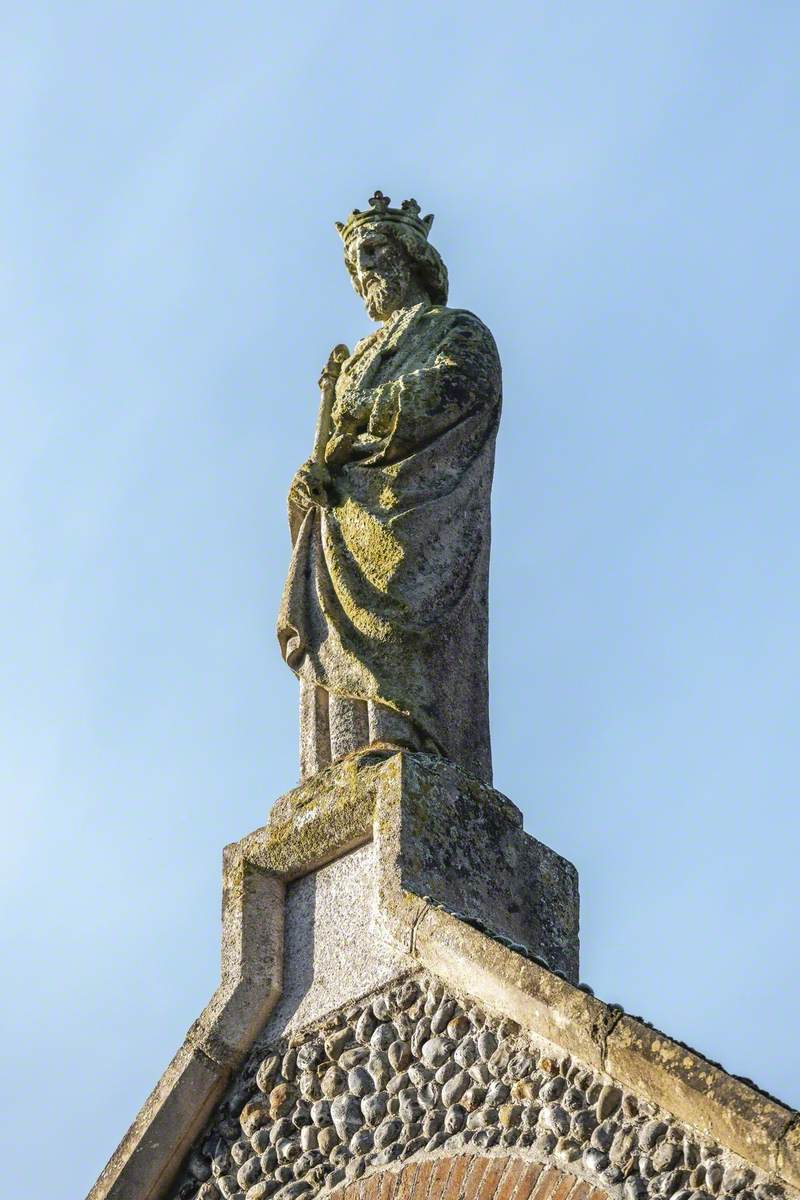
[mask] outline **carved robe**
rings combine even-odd
[[[495,343],[489,330],[470,312],[422,304],[395,314],[383,327],[359,343],[344,365],[337,384],[326,461],[331,472],[330,507],[290,511],[293,551],[279,614],[278,637],[285,660],[297,672],[310,670],[317,685],[336,695],[378,702],[409,717],[428,745],[485,780],[491,781],[487,663],[490,500],[495,440],[501,405],[501,369]]]

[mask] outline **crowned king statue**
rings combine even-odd
[[[427,751],[444,756],[491,783],[487,658],[490,501],[495,441],[501,406],[501,367],[492,334],[472,312],[447,307],[448,277],[444,261],[428,240],[433,216],[422,217],[414,199],[392,209],[389,198],[376,191],[366,211],[355,210],[338,228],[352,284],[378,328],[353,348],[336,346],[322,375],[320,409],[313,455],[296,473],[289,492],[289,520],[293,549],[279,614],[278,635],[283,657],[300,679],[300,775],[304,779],[351,752],[371,745]]]

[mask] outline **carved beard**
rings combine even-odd
[[[405,273],[398,272],[390,275],[374,273],[366,281],[363,298],[368,315],[373,320],[380,321],[385,320],[403,304],[409,281]]]

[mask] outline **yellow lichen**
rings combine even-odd
[[[382,592],[386,592],[390,581],[404,556],[403,547],[384,524],[349,497],[338,511],[340,526],[345,540],[357,559],[368,582]]]
[[[383,509],[391,509],[397,506],[399,501],[396,493],[392,488],[385,486],[381,491],[378,498],[378,502]]]

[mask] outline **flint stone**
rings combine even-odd
[[[320,1100],[311,1105],[310,1111],[311,1120],[314,1125],[320,1127],[331,1125],[331,1118],[330,1113],[331,1105],[329,1100]]]
[[[289,1118],[285,1117],[273,1123],[269,1130],[269,1135],[270,1141],[274,1146],[280,1139],[290,1137],[294,1135],[295,1129],[293,1121]]]
[[[422,1125],[422,1134],[428,1139],[441,1130],[444,1123],[445,1115],[440,1108],[427,1112]]]
[[[451,1056],[453,1049],[453,1045],[448,1038],[437,1036],[425,1042],[422,1048],[422,1058],[424,1063],[432,1068],[441,1067]]]
[[[363,1120],[360,1103],[356,1097],[343,1093],[335,1098],[331,1105],[331,1118],[338,1134],[342,1141],[349,1141],[352,1136],[363,1124]]]
[[[240,1115],[241,1126],[245,1134],[249,1136],[270,1122],[272,1116],[271,1111],[271,1099],[261,1095],[256,1095],[246,1104]]]
[[[473,1037],[467,1038],[458,1045],[454,1053],[454,1058],[458,1065],[466,1069],[472,1066],[476,1061],[478,1057],[478,1052],[477,1045]]]
[[[469,1076],[466,1072],[462,1071],[445,1083],[442,1089],[442,1101],[446,1108],[460,1100],[466,1091],[471,1085],[471,1081]]]
[[[373,1049],[379,1051],[387,1051],[392,1044],[397,1040],[397,1032],[393,1023],[385,1023],[377,1026],[370,1038],[370,1043]]]
[[[434,1072],[420,1063],[414,1062],[408,1068],[407,1077],[415,1087],[420,1088],[434,1078]]]
[[[320,1152],[329,1156],[336,1146],[339,1145],[341,1140],[337,1131],[333,1125],[330,1125],[320,1129],[318,1136],[318,1148]]]
[[[477,1061],[469,1069],[469,1074],[473,1081],[484,1086],[488,1085],[492,1079],[493,1075],[488,1063],[481,1061]]]
[[[374,1081],[368,1070],[364,1067],[356,1067],[349,1071],[347,1083],[348,1089],[352,1095],[360,1099],[371,1094],[376,1090]]]
[[[361,1103],[361,1107],[363,1116],[368,1125],[375,1127],[381,1123],[386,1115],[387,1111],[388,1097],[386,1091],[366,1096]]]
[[[281,1186],[280,1181],[273,1179],[266,1179],[258,1183],[249,1189],[246,1194],[246,1200],[267,1200],[278,1191]],[[204,1200],[198,1192],[197,1200]]]
[[[276,1200],[296,1200],[312,1189],[308,1181],[300,1180],[289,1183],[285,1186],[275,1193]]]
[[[401,1120],[393,1118],[387,1118],[379,1125],[375,1131],[374,1139],[376,1148],[383,1150],[387,1148],[390,1144],[395,1143],[402,1133],[403,1127]]]
[[[388,1055],[389,1061],[393,1069],[398,1072],[402,1071],[408,1068],[412,1060],[412,1056],[411,1049],[407,1042],[400,1040],[394,1040],[388,1049]]]
[[[367,1068],[374,1081],[377,1090],[382,1090],[387,1084],[394,1074],[392,1066],[387,1055],[378,1051],[372,1051],[367,1062]]]
[[[460,1014],[453,1017],[449,1022],[446,1028],[447,1036],[456,1043],[468,1034],[471,1028],[471,1024],[468,1018],[464,1014]]]
[[[348,1027],[337,1031],[326,1038],[324,1045],[325,1053],[329,1059],[334,1060],[338,1059],[341,1054],[350,1044],[353,1038],[353,1031]]]
[[[564,1136],[568,1133],[570,1126],[570,1117],[560,1105],[556,1104],[552,1104],[545,1107],[542,1112],[542,1121],[544,1125],[559,1137]]]
[[[270,1146],[261,1154],[261,1165],[264,1175],[268,1175],[273,1172],[278,1163],[278,1156],[274,1146]]]
[[[259,1157],[254,1156],[241,1165],[237,1174],[237,1181],[241,1189],[246,1191],[260,1181],[262,1177],[262,1169]]]
[[[353,1136],[349,1144],[350,1151],[355,1155],[363,1156],[373,1148],[373,1131],[368,1128],[360,1128]]]
[[[435,1072],[433,1076],[437,1084],[443,1085],[456,1075],[459,1070],[458,1066],[454,1059],[448,1059]]]
[[[319,1131],[317,1127],[313,1125],[307,1125],[301,1130],[300,1139],[301,1148],[305,1152],[312,1150],[316,1150],[318,1146]]]

